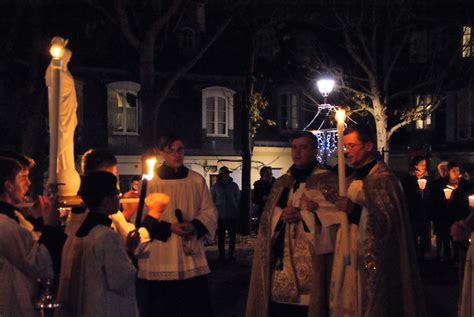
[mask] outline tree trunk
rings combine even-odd
[[[251,161],[252,155],[251,146],[250,123],[250,108],[251,96],[253,95],[255,79],[254,80],[255,52],[253,42],[253,35],[252,33],[249,54],[248,72],[246,82],[246,91],[247,93],[245,103],[242,108],[241,116],[242,126],[241,134],[242,152],[242,189],[240,207],[241,205],[241,233],[245,235],[249,234],[251,225],[250,221],[251,201],[250,197],[251,193]]]
[[[155,84],[154,61],[154,44],[153,43],[141,43],[139,51],[140,86],[140,100],[142,112],[141,113],[141,129],[140,133],[141,137],[142,145],[144,152],[148,151],[156,145],[156,137],[153,132],[156,129],[152,128],[157,124],[153,119],[154,99],[153,89]]]
[[[388,154],[389,147],[387,125],[387,116],[384,110],[386,107],[382,104],[378,98],[376,98],[372,102],[373,104],[375,125],[376,127],[376,133],[377,149],[382,156],[385,163],[388,163],[389,157],[389,152]]]

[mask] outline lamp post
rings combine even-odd
[[[321,79],[317,81],[317,85],[320,92],[324,98],[324,104],[327,104],[327,98],[328,96],[332,91],[334,87],[335,83],[336,82],[332,79]]]
[[[62,58],[64,54],[66,42],[62,38],[54,37],[51,42],[50,53],[52,57],[51,66],[52,99],[50,103],[50,140],[49,163],[49,172],[48,183],[51,187],[51,189],[57,190],[57,158],[58,150],[59,116],[60,88],[60,80],[62,65]]]

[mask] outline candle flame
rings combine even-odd
[[[153,178],[154,174],[154,167],[157,161],[156,158],[153,158],[146,160],[146,163],[148,167],[148,173],[144,175],[143,174],[143,178],[147,178],[145,179],[150,180]]]
[[[344,109],[340,108],[336,110],[336,112],[335,117],[338,123],[345,122],[346,117],[346,113]]]
[[[60,59],[64,54],[65,49],[64,46],[57,44],[53,44],[50,49],[50,53],[54,59]]]

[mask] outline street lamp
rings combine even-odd
[[[321,79],[317,81],[317,85],[320,92],[324,98],[326,104],[326,99],[333,89],[335,84],[335,81],[332,79]]]

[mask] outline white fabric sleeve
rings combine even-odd
[[[31,232],[30,232],[16,224],[11,226],[4,226],[5,230],[0,233],[0,240],[10,242],[8,243],[0,243],[0,254],[4,255],[6,259],[26,275],[33,278],[52,279],[54,275],[53,273],[52,262],[50,255],[46,247],[34,240]]]
[[[127,221],[124,215],[120,210],[118,212],[109,216],[112,221],[112,226],[114,230],[118,233],[123,243],[125,243],[128,234],[136,228],[133,223]],[[142,243],[150,241],[150,236],[148,231],[144,227],[140,227],[138,231],[140,235],[140,243]]]
[[[200,197],[201,197],[199,209],[198,213],[197,211],[198,216],[194,218],[201,222],[206,228],[208,232],[206,235],[207,239],[213,240],[215,235],[217,220],[217,211],[213,202],[210,192],[205,183],[204,178],[201,178],[200,187]]]

